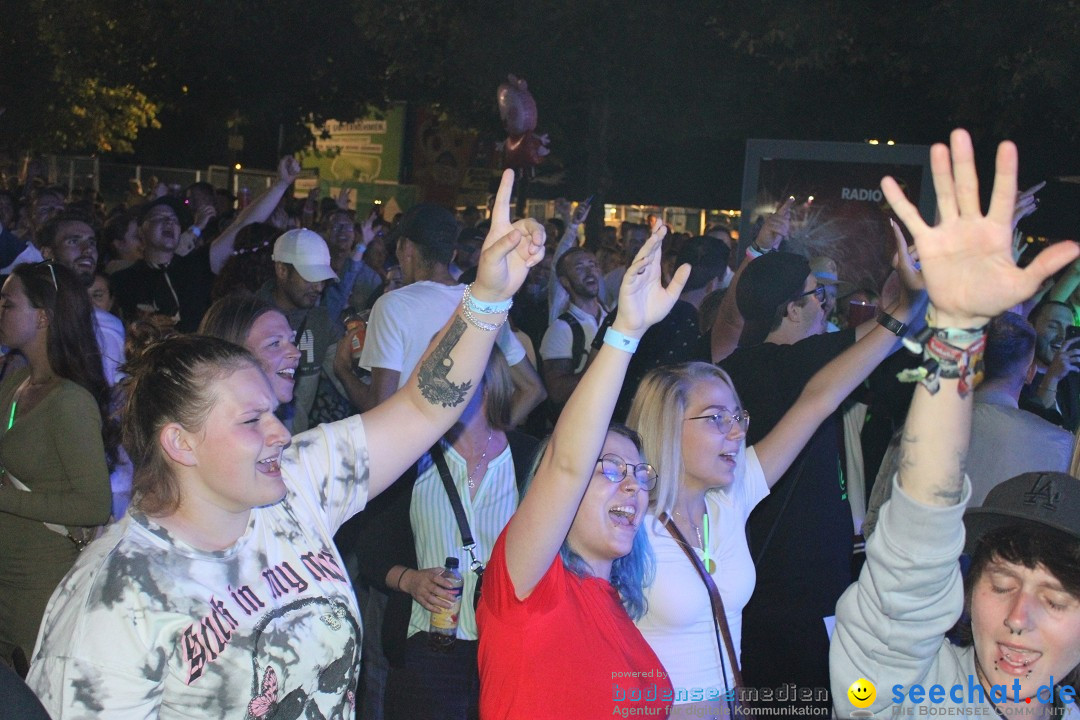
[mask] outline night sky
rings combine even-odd
[[[158,129],[142,129],[129,152],[101,154],[113,160],[196,168],[234,161],[271,169],[279,152],[295,151],[305,144],[305,119],[356,117],[370,101],[407,100],[411,109],[434,106],[490,144],[505,137],[495,107],[495,88],[511,71],[527,79],[539,108],[539,131],[551,134],[553,155],[538,171],[560,181],[535,192],[581,197],[598,192],[608,201],[715,207],[738,207],[746,139],[757,138],[859,142],[872,138],[919,145],[944,140],[951,126],[970,128],[981,160],[990,163],[995,142],[1010,136],[1021,148],[1021,184],[1080,171],[1080,11],[1074,4],[1054,1],[909,2],[681,0],[673,3],[539,0],[528,3],[403,1],[390,5],[363,0],[179,2],[175,0],[86,0],[61,12],[46,3],[18,0],[5,5],[6,21],[0,29],[0,104],[0,146],[12,156],[29,147],[44,151],[89,152],[84,136],[63,125],[84,83],[136,89],[157,105]],[[230,131],[245,136],[244,150],[231,155],[226,142]]]

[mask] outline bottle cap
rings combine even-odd
[[[451,569],[455,569],[459,567],[459,561],[457,557],[447,557],[445,561],[445,567]]]

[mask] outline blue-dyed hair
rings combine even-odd
[[[609,582],[618,592],[625,610],[633,620],[640,619],[648,609],[644,591],[652,582],[655,576],[655,559],[647,534],[639,524],[630,552],[626,555],[615,559],[612,564]],[[569,546],[569,538],[565,538],[560,549],[560,555],[566,568],[578,577],[584,578],[594,576],[587,562]],[[608,428],[608,432],[627,438],[634,444],[639,453],[643,455],[640,435],[622,424],[612,423]],[[544,455],[550,438],[547,438],[537,449],[534,461],[529,473],[526,492]]]

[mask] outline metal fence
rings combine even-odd
[[[158,182],[164,183],[176,192],[195,182],[206,181],[218,188],[228,188],[235,196],[245,189],[253,196],[268,188],[277,176],[276,171],[244,168],[239,169],[213,165],[205,169],[180,168],[107,162],[96,157],[51,155],[43,158],[48,168],[49,183],[66,187],[70,193],[90,190],[101,195],[108,207],[124,202],[128,195],[131,181],[136,180],[144,193]]]

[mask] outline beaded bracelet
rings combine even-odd
[[[504,313],[509,311],[513,304],[513,298],[509,298],[501,303],[487,303],[479,301],[471,294],[471,284],[465,286],[463,297],[463,303],[466,309],[474,313],[485,314],[491,314]]]
[[[506,321],[506,315],[503,316],[503,320],[498,323],[489,323],[481,320],[470,310],[468,306],[463,304],[462,311],[467,321],[472,325],[478,329],[489,332],[498,330]]]

